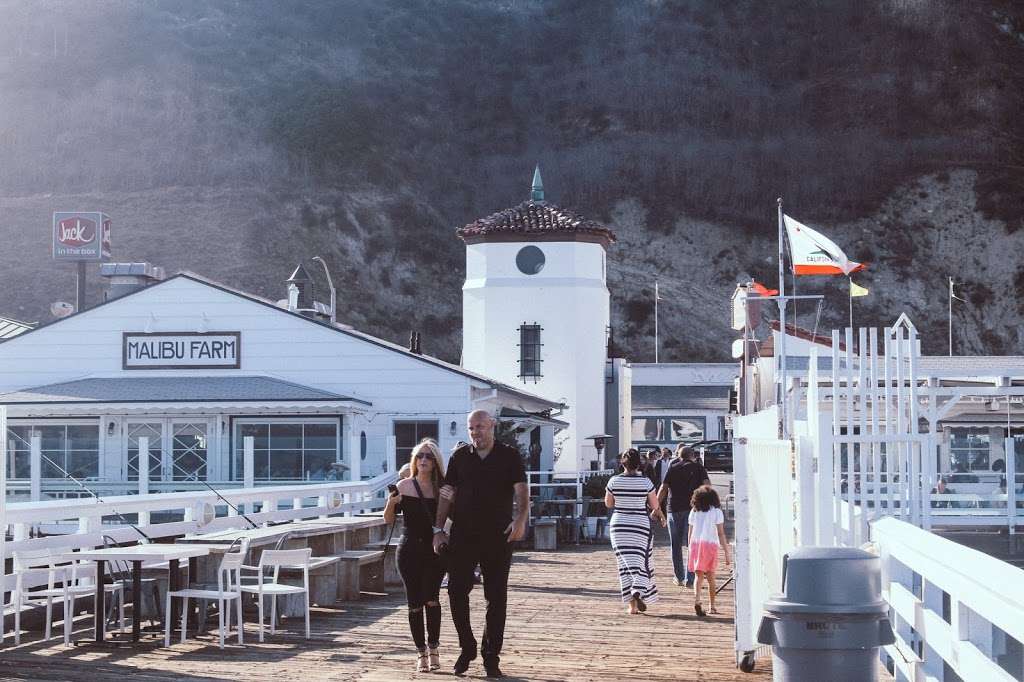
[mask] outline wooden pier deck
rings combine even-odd
[[[753,674],[743,674],[734,666],[732,585],[720,594],[721,615],[698,620],[692,610],[692,593],[673,586],[667,547],[662,544],[656,549],[655,566],[661,599],[643,615],[627,616],[619,600],[614,557],[608,545],[585,546],[552,552],[518,551],[511,570],[508,625],[502,667],[508,679],[545,681],[576,680],[718,681],[771,679],[769,661],[759,661]],[[239,680],[351,680],[380,682],[440,676],[455,680],[450,670],[458,651],[443,592],[442,669],[436,673],[412,674],[413,654],[401,588],[392,588],[389,595],[365,595],[361,601],[341,603],[334,609],[313,609],[311,641],[301,637],[301,621],[285,622],[285,630],[259,644],[251,617],[247,623],[245,645],[240,647],[234,639],[223,652],[217,647],[215,620],[212,632],[165,649],[161,640],[147,639],[136,649],[65,648],[58,638],[43,644],[33,633],[14,648],[10,638],[0,652],[0,680],[64,680],[80,682],[120,681],[130,675],[133,682]],[[473,621],[479,638],[482,630],[484,609],[482,588],[472,592]],[[90,632],[86,617],[76,620],[76,637],[87,637]],[[478,657],[465,679],[483,679],[483,670]]]

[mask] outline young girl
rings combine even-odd
[[[716,592],[715,577],[719,548],[723,550],[726,567],[730,565],[729,551],[724,529],[724,515],[720,507],[719,496],[711,485],[702,485],[692,494],[691,504],[692,509],[689,515],[689,570],[697,575],[694,590],[694,608],[697,615],[703,617],[705,613],[701,604],[701,586],[706,580],[709,590],[710,613],[715,614],[719,613],[715,606]]]

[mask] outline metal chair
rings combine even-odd
[[[258,567],[246,567],[257,570],[259,581],[256,585],[241,585],[239,590],[256,596],[258,601],[259,617],[259,632],[260,642],[264,642],[264,597],[270,597],[271,601],[270,628],[271,634],[275,633],[277,597],[294,594],[304,594],[304,606],[306,638],[310,639],[309,584],[309,564],[312,553],[312,548],[285,550],[264,550],[261,554]],[[283,584],[279,582],[280,567],[301,568],[303,572],[303,587]],[[265,569],[270,569],[272,574],[270,582],[265,581]]]
[[[181,635],[181,643],[185,642],[187,630],[188,599],[195,599],[209,601],[215,600],[218,604],[219,636],[219,646],[223,650],[226,632],[230,630],[232,617],[230,609],[226,608],[229,602],[234,602],[238,619],[237,632],[239,644],[243,644],[244,624],[242,614],[240,572],[245,556],[245,552],[227,552],[223,557],[218,569],[216,589],[203,589],[191,587],[183,590],[167,591],[165,612],[171,614],[172,598],[182,598]],[[170,646],[170,617],[165,620],[165,646]]]
[[[70,644],[76,597],[94,594],[96,587],[86,583],[85,576],[92,572],[91,566],[79,560],[64,561],[62,553],[46,549],[14,552],[13,559],[16,585],[10,599],[15,608],[15,643],[20,645],[20,616],[23,605],[40,605],[45,600],[46,611],[45,640],[51,639],[52,607],[54,599],[60,599],[63,604],[65,646]],[[124,632],[124,591],[122,585],[114,583],[104,585],[105,593],[118,602],[120,611],[119,632]],[[39,575],[46,572],[47,585],[43,589],[33,590],[31,585],[27,584],[30,577]],[[106,634],[106,619],[104,619],[102,632]]]
[[[130,592],[132,587],[132,572],[128,561],[111,561],[106,564],[113,583],[120,584],[124,592]],[[142,594],[146,594],[147,587],[151,589],[151,595],[153,603],[153,611],[157,616],[157,620],[163,621],[158,581],[154,578],[142,578]],[[120,546],[111,536],[105,535],[102,538],[104,548],[114,548]],[[106,609],[106,622],[111,623],[113,616],[113,602],[108,602]],[[133,604],[133,618],[140,618],[143,611],[143,604]]]

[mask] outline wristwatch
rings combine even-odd
[[[435,535],[441,533],[445,533],[446,531],[442,528],[440,528],[435,526],[433,527],[432,527],[434,536]]]

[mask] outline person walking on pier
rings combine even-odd
[[[610,537],[618,568],[622,601],[628,605],[627,611],[630,615],[646,611],[647,605],[656,601],[659,593],[654,582],[651,557],[653,549],[653,537],[648,512],[664,526],[667,522],[661,511],[653,483],[641,471],[642,462],[640,454],[636,449],[629,449],[620,456],[624,472],[611,478],[606,486],[605,506],[614,510],[610,523]]]
[[[449,598],[453,621],[458,634],[461,651],[452,671],[457,675],[463,675],[477,656],[477,642],[470,623],[469,593],[472,589],[474,569],[479,565],[482,574],[484,594],[487,603],[485,627],[480,648],[486,673],[489,678],[502,678],[503,674],[499,666],[505,630],[508,582],[512,556],[512,543],[525,537],[529,515],[529,495],[525,467],[517,450],[495,440],[495,420],[487,411],[477,410],[468,415],[468,427],[471,443],[455,450],[450,458],[439,502],[433,540],[435,552],[441,553],[448,546]],[[445,532],[443,526],[452,512],[451,538]],[[513,517],[513,496],[515,500],[515,513]]]
[[[658,493],[659,499],[663,505],[668,496],[668,522],[671,556],[674,574],[673,583],[678,586],[693,587],[694,576],[688,571],[684,549],[688,544],[688,520],[691,509],[691,501],[694,491],[702,485],[710,483],[708,473],[697,458],[697,453],[692,447],[680,445],[677,449],[678,456],[673,462],[664,478]]]
[[[717,566],[719,550],[723,551],[726,566],[730,565],[729,548],[724,529],[724,515],[722,511],[718,494],[711,485],[702,485],[693,494],[691,501],[692,509],[689,516],[689,570],[697,575],[694,590],[694,608],[697,615],[703,617],[705,613],[701,604],[701,591],[703,583],[708,583],[710,611],[713,615],[718,613],[715,605],[716,593],[715,574]]]
[[[396,512],[402,511],[404,528],[397,552],[397,563],[406,591],[410,629],[418,654],[415,671],[427,672],[439,669],[439,645],[441,614],[439,595],[444,570],[441,559],[432,549],[432,526],[436,515],[438,495],[444,475],[444,468],[439,448],[433,440],[425,439],[413,449],[409,466],[410,475],[400,480],[388,500],[384,512],[384,518],[387,523],[394,523]]]

